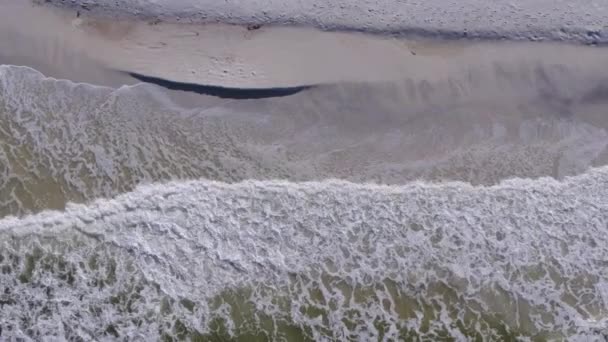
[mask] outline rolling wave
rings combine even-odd
[[[531,65],[496,65],[491,70],[469,69],[436,82],[404,80],[402,84],[349,84],[320,86],[281,99],[220,100],[204,96],[196,109],[181,108],[158,86],[140,85],[114,89],[47,78],[32,69],[0,65],[0,338],[90,340],[395,340],[546,339],[600,340],[608,334],[607,278],[608,169],[604,165],[607,157],[602,78],[563,67]]]
[[[157,339],[163,336],[207,338],[260,336],[274,340],[290,338],[290,334],[311,340],[417,338],[434,341],[438,336],[466,339],[481,336],[500,338],[573,339],[600,338],[606,334],[606,283],[608,170],[604,167],[561,182],[551,179],[507,181],[493,187],[474,187],[460,182],[441,185],[418,183],[402,186],[361,185],[340,181],[303,183],[249,181],[233,184],[204,181],[176,182],[141,187],[110,200],[98,200],[87,205],[69,205],[64,212],[46,212],[20,219],[11,217],[0,220],[2,282],[5,286],[0,317],[10,336],[46,336],[91,338],[116,337]]]

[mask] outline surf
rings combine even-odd
[[[25,329],[49,336],[92,338],[108,337],[167,336],[262,336],[276,340],[295,332],[303,339],[320,340],[352,338],[394,338],[446,336],[469,338],[477,336],[548,338],[591,338],[603,334],[585,322],[605,320],[603,257],[606,253],[605,228],[608,169],[602,168],[562,181],[546,178],[535,180],[512,180],[490,187],[475,187],[464,183],[432,184],[419,182],[400,186],[363,185],[339,181],[296,183],[284,181],[247,181],[231,184],[209,181],[175,182],[143,186],[113,199],[68,205],[65,211],[49,211],[21,218],[10,217],[0,220],[0,239],[2,243],[2,284],[6,284],[1,320],[14,331]],[[58,323],[64,315],[77,316],[68,332]],[[21,312],[19,307],[42,300],[39,310]]]
[[[252,31],[240,26],[123,22],[111,27],[103,18],[14,4],[37,19],[24,31],[15,16],[2,13],[0,62],[27,66],[0,65],[0,338],[71,340],[293,340],[306,341],[361,340],[602,340],[608,333],[606,250],[608,159],[606,104],[605,49],[578,46],[505,42],[434,42],[288,27],[261,27]],[[49,32],[63,32],[62,39],[49,39]],[[232,44],[224,51],[217,36]],[[276,53],[280,41],[289,53]],[[316,50],[327,56],[320,64]],[[579,31],[565,32],[578,40]]]

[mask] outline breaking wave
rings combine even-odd
[[[561,67],[496,65],[492,70],[470,71],[435,83],[406,80],[400,85],[326,85],[283,98],[237,101],[206,98],[196,109],[183,109],[158,87],[143,85],[113,89],[46,78],[31,68],[0,67],[0,338],[90,340],[395,340],[547,339],[601,340],[608,335],[608,249],[608,200],[607,138],[601,114],[605,113],[604,80]]]
[[[99,200],[87,205],[71,205],[63,212],[46,212],[20,219],[11,217],[0,220],[2,304],[0,319],[8,336],[52,336],[90,340],[115,336],[146,339],[170,338],[248,338],[329,340],[334,339],[370,340],[404,338],[432,340],[448,338],[465,339],[480,336],[499,338],[527,337],[541,339],[601,338],[606,331],[607,246],[608,170],[604,168],[561,182],[551,179],[508,181],[494,187],[475,187],[461,183],[438,185],[418,183],[402,186],[360,185],[338,181],[303,183],[249,181],[233,184],[204,181],[178,182],[140,187],[112,200]]]
[[[161,88],[143,84],[115,89],[47,78],[33,69],[0,65],[0,216],[21,215],[46,209],[62,209],[67,202],[84,202],[133,190],[136,185],[178,179],[208,179],[231,182],[253,179],[281,179],[303,181],[336,178],[357,182],[400,184],[419,179],[433,181],[455,180],[490,185],[511,177],[561,177],[580,173],[592,166],[605,165],[608,159],[605,113],[605,80],[591,73],[560,66],[530,65],[497,65],[490,69],[468,69],[435,82],[406,80],[399,84],[352,84],[320,86],[286,98],[236,101],[206,98],[193,109],[180,108]]]

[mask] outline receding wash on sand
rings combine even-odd
[[[608,335],[608,75],[606,71],[608,6],[601,1],[421,1],[209,1],[205,0],[39,1],[0,0],[0,341],[604,341]]]

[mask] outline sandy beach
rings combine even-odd
[[[604,341],[608,333],[608,89],[605,0],[521,0],[425,0],[307,0],[101,0],[0,1],[0,340],[30,341],[473,341]]]
[[[253,30],[245,25],[207,24],[192,24],[169,22],[155,22],[127,19],[117,21],[98,16],[89,17],[87,11],[63,10],[21,2],[4,0],[1,4],[0,27],[4,39],[0,40],[0,51],[9,52],[5,58],[7,64],[25,57],[23,64],[31,64],[49,75],[98,84],[114,85],[134,82],[96,69],[94,65],[109,71],[126,71],[177,82],[244,88],[268,88],[348,82],[376,82],[399,81],[405,78],[433,81],[448,78],[471,66],[492,68],[495,63],[524,63],[565,64],[590,70],[601,67],[605,57],[605,52],[592,47],[561,44],[505,43],[461,41],[440,41],[401,39],[356,33],[325,32],[310,28],[263,26]],[[24,20],[28,22],[27,26],[21,25]],[[38,56],[41,61],[33,61]]]
[[[125,84],[153,92],[155,111],[163,111],[166,96],[171,105],[202,113],[215,110],[228,111],[223,115],[229,129],[217,144],[229,143],[230,139],[243,142],[261,161],[287,168],[293,180],[313,180],[336,177],[353,180],[400,184],[415,179],[460,180],[478,184],[494,184],[510,177],[568,176],[608,162],[603,130],[608,127],[603,111],[607,100],[605,66],[608,50],[602,47],[550,42],[489,42],[485,41],[409,39],[350,32],[327,32],[310,27],[262,26],[146,21],[137,16],[111,20],[97,12],[3,0],[0,15],[0,63],[29,66],[50,77],[118,89]],[[240,177],[222,176],[222,180],[275,177],[275,173],[264,174],[246,171]],[[142,87],[141,82],[153,83],[161,87]],[[241,116],[241,112],[255,113],[249,117]],[[280,157],[270,155],[280,150]]]
[[[427,37],[437,39],[474,39],[532,41],[561,41],[588,44],[602,44],[608,42],[608,33],[606,23],[608,19],[608,6],[604,0],[590,0],[582,2],[567,0],[498,0],[489,2],[482,0],[428,0],[424,1],[376,0],[339,0],[335,1],[313,0],[306,1],[290,0],[275,2],[264,0],[225,1],[203,0],[142,0],[138,1],[118,0],[101,0],[93,2],[85,0],[50,0],[45,2],[86,13],[114,18],[133,18],[152,21],[198,23],[227,23],[241,25],[276,25],[317,27],[326,30],[353,31],[394,35]]]

